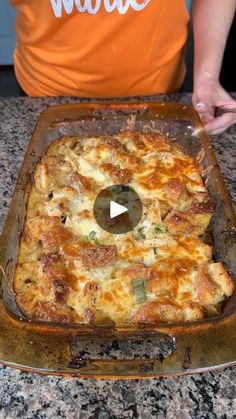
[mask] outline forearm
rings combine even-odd
[[[193,11],[194,43],[195,47],[194,58],[194,86],[206,78],[210,78],[218,80],[222,64],[223,56],[228,35],[234,15],[236,6],[236,0],[194,0]]]

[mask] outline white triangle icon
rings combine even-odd
[[[110,201],[110,217],[111,219],[116,217],[128,211],[128,209],[124,206],[117,203],[113,201]]]

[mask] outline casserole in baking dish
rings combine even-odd
[[[236,239],[235,235],[236,219],[212,146],[203,129],[197,113],[190,107],[180,103],[130,102],[80,103],[50,107],[40,116],[28,147],[0,241],[0,280],[2,284],[2,295],[0,299],[0,363],[18,368],[41,373],[100,378],[130,378],[151,377],[199,372],[235,364],[236,342],[236,298],[235,291],[228,299],[223,296],[232,293],[231,279],[236,279]],[[201,306],[200,310],[189,310],[188,316],[198,312],[199,320],[187,321],[187,311],[179,310],[180,301],[176,300],[164,306],[162,310],[151,311],[155,316],[154,320],[146,309],[134,322],[135,310],[148,305],[151,299],[150,286],[156,294],[155,281],[149,281],[149,269],[152,265],[152,260],[145,259],[125,262],[133,268],[125,276],[132,285],[132,295],[135,300],[129,322],[121,318],[112,321],[112,311],[105,316],[87,311],[85,320],[77,318],[75,322],[76,306],[69,303],[70,289],[63,288],[65,278],[63,269],[59,270],[61,283],[45,281],[46,292],[31,294],[33,304],[23,302],[27,294],[26,289],[32,282],[32,276],[21,276],[16,272],[17,262],[26,263],[27,258],[45,264],[44,275],[49,273],[50,261],[62,254],[62,248],[53,251],[47,234],[38,240],[38,257],[32,244],[32,253],[30,257],[30,245],[26,250],[20,240],[31,237],[27,233],[28,216],[32,218],[30,205],[49,205],[53,213],[59,195],[42,192],[41,204],[34,193],[38,173],[53,148],[55,153],[59,152],[57,139],[68,137],[90,138],[99,137],[113,138],[123,134],[131,115],[134,121],[127,126],[135,131],[156,136],[156,130],[169,140],[175,138],[175,142],[171,141],[169,146],[179,145],[187,156],[186,161],[198,160],[205,171],[200,170],[206,181],[209,199],[199,175],[199,163],[194,163],[202,192],[199,196],[193,211],[194,202],[189,201],[189,186],[179,188],[171,186],[168,196],[173,196],[172,205],[160,206],[161,223],[154,232],[145,218],[145,201],[143,205],[142,229],[131,232],[139,246],[146,240],[159,240],[157,248],[163,251],[163,238],[169,237],[172,244],[178,242],[175,258],[170,259],[162,252],[162,258],[169,261],[169,273],[189,266],[177,265],[172,261],[179,258],[185,259],[190,252],[190,247],[180,258],[179,241],[182,227],[188,231],[188,235],[181,238],[198,244],[199,254],[209,261],[202,263],[199,278],[207,279],[195,294],[189,293],[189,297],[197,299],[193,303]],[[118,245],[99,240],[93,229],[89,228],[81,235],[86,236],[86,246],[90,241],[89,253],[94,255],[93,244],[103,246],[116,245],[119,259]],[[47,302],[51,304],[56,300],[62,301],[52,317],[53,310],[34,311],[34,303],[48,298]],[[67,224],[67,214],[54,213],[55,220],[60,219],[59,227],[64,228],[73,235],[77,232]],[[212,266],[226,279],[224,292],[212,272]],[[135,184],[134,188],[142,200],[153,200],[151,188],[145,198],[141,189]],[[164,289],[165,269],[163,264],[164,275],[159,264],[157,271],[160,283]],[[78,192],[82,178],[72,176],[73,188]],[[73,314],[73,322],[63,317],[63,310]],[[143,281],[135,283],[137,268]],[[169,298],[177,291],[168,289],[165,296]],[[80,257],[77,263],[83,268],[85,260]],[[196,262],[193,249],[188,257]],[[184,202],[180,208],[174,206],[179,200]],[[165,250],[174,251],[169,242]],[[205,234],[200,235],[211,218]],[[108,180],[110,175],[103,170],[103,174]],[[89,267],[92,273],[99,268]],[[158,201],[163,201],[163,197],[157,195]],[[72,260],[66,263],[74,265],[72,252]],[[61,309],[62,316],[55,317]],[[74,240],[66,242],[74,246]],[[199,214],[201,204],[204,212]],[[99,285],[102,280],[95,278]],[[225,268],[221,273],[222,262]],[[79,227],[78,219],[74,225]],[[42,277],[37,278],[39,285]],[[154,160],[149,156],[150,164]],[[140,264],[145,265],[141,271]],[[130,182],[134,181],[133,173]],[[60,233],[57,240],[60,244]],[[192,208],[189,215],[188,208]]]

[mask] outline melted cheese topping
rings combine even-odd
[[[118,325],[133,323],[194,321],[219,312],[221,302],[233,292],[232,281],[221,264],[212,262],[212,249],[199,238],[205,231],[213,212],[201,174],[201,168],[195,160],[184,153],[174,142],[159,135],[127,131],[112,137],[83,138],[79,137],[63,137],[53,142],[36,168],[33,184],[28,202],[26,220],[21,243],[14,283],[14,288],[20,308],[30,318],[50,321],[86,324],[105,324],[114,323]],[[98,226],[93,215],[93,203],[99,191],[115,183],[126,183],[133,187],[143,201],[143,216],[139,224],[132,232],[117,236],[106,232]]]

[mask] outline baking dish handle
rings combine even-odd
[[[101,378],[143,378],[173,375],[190,374],[194,372],[202,372],[236,364],[236,330],[232,322],[226,322],[223,327],[220,323],[218,327],[203,325],[195,330],[193,328],[187,333],[181,333],[177,336],[172,336],[174,347],[172,353],[166,357],[160,355],[148,358],[132,359],[92,359],[85,356],[78,357],[73,357],[69,363],[67,370],[69,374],[82,377]]]

